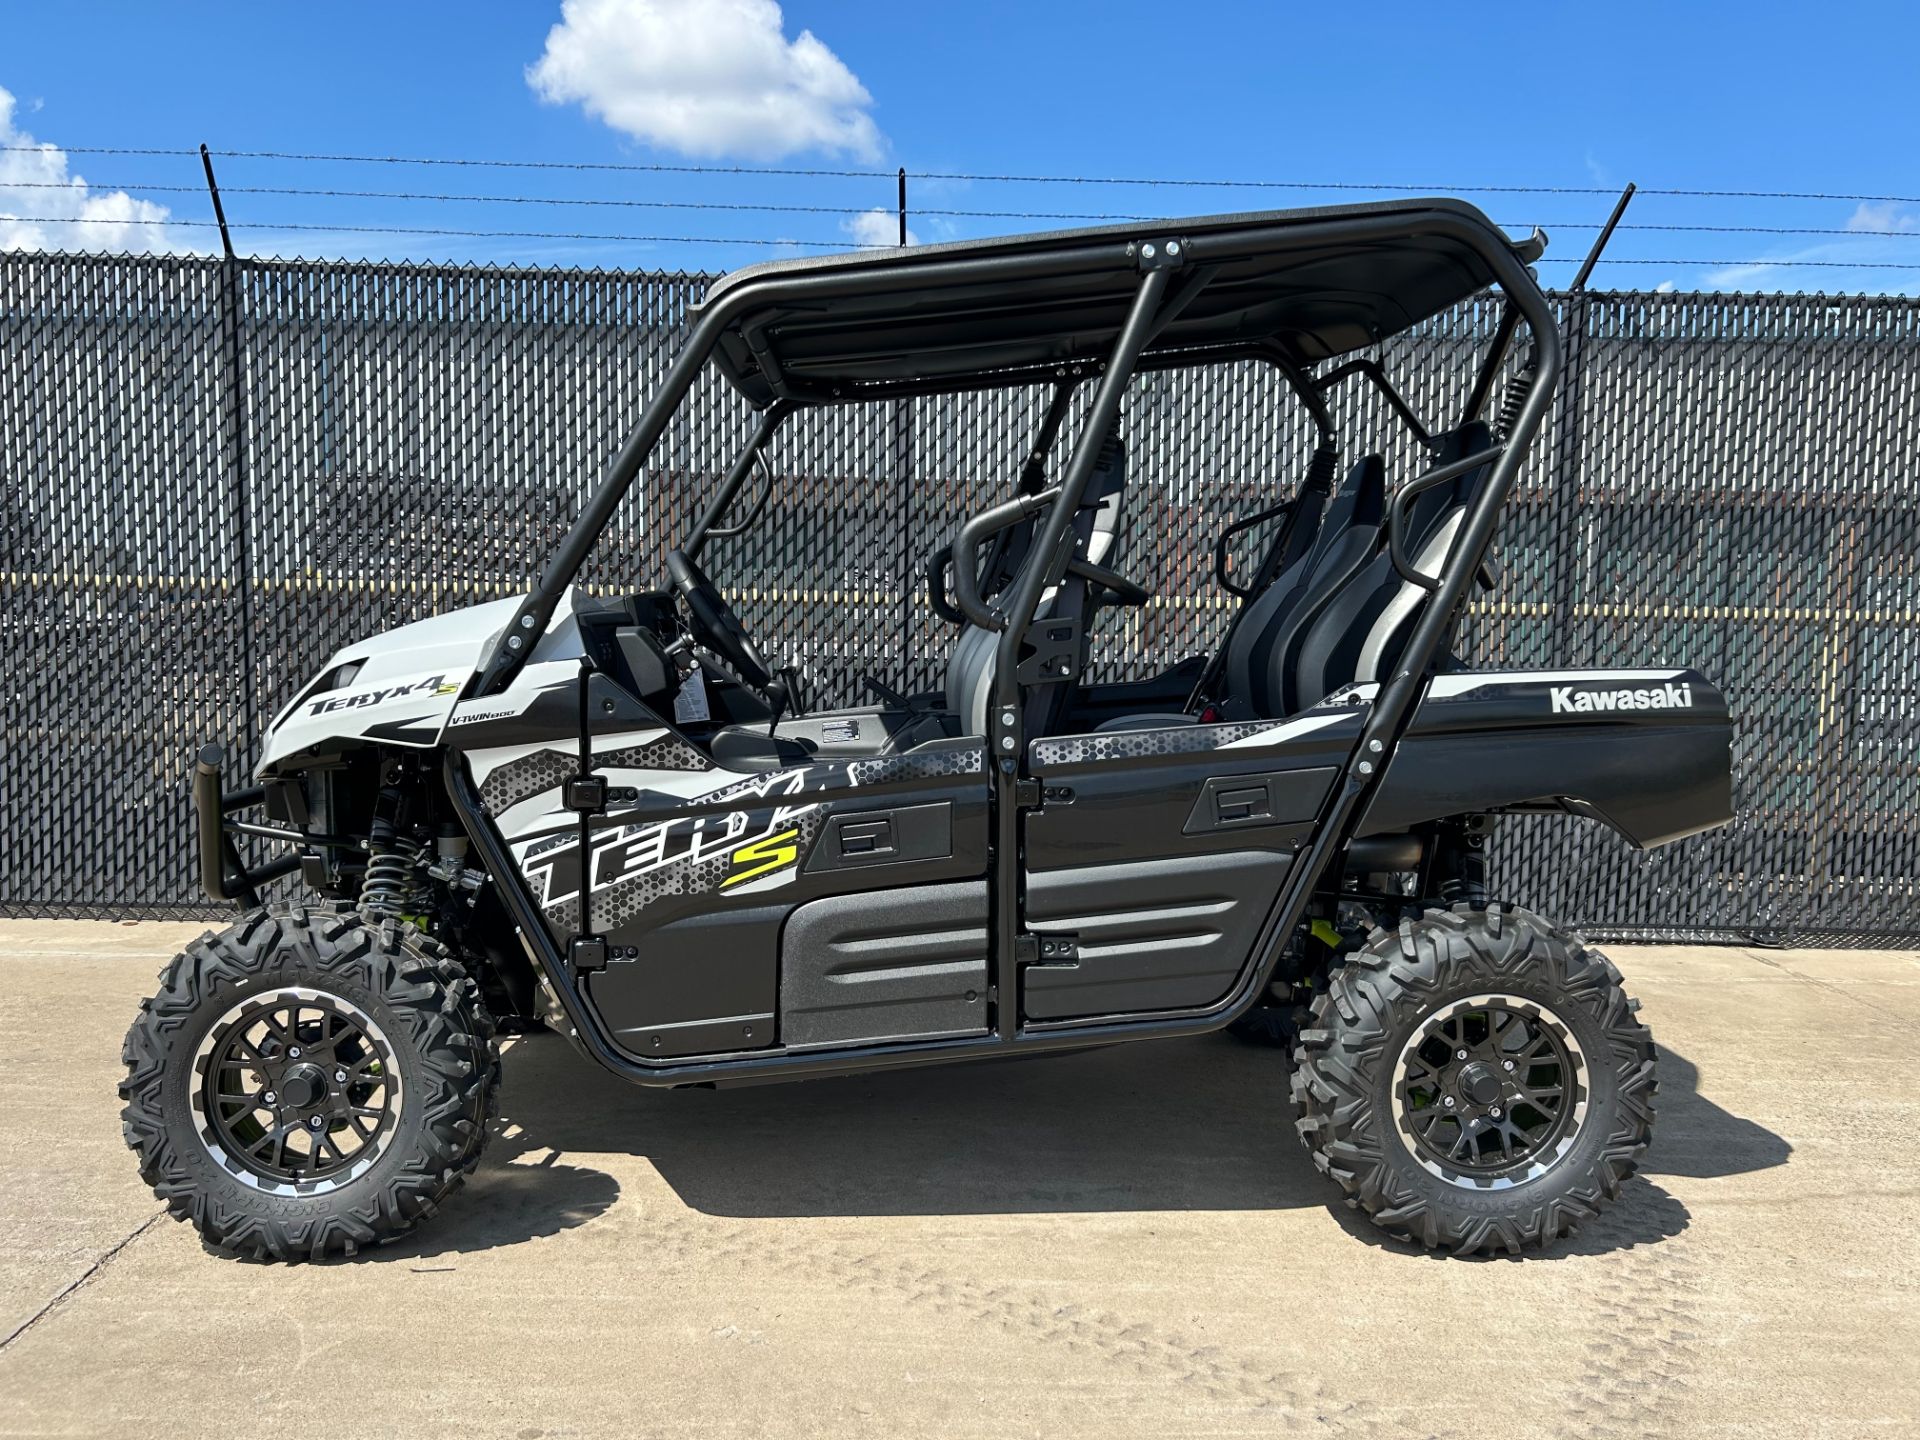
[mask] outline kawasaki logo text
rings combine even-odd
[[[1549,686],[1552,712],[1558,714],[1681,708],[1691,708],[1693,704],[1690,684],[1668,683],[1659,687],[1576,692],[1572,686]]]

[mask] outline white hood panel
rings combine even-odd
[[[263,776],[285,758],[313,747],[323,751],[341,742],[367,741],[418,748],[436,746],[461,692],[521,603],[520,596],[457,610],[397,628],[336,652],[321,668],[320,675],[357,661],[362,665],[348,686],[313,693],[311,685],[276,717],[265,738],[256,773]],[[530,662],[577,658],[582,651],[568,590],[530,658]]]

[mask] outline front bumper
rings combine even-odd
[[[197,855],[202,889],[214,901],[232,902],[249,909],[261,905],[260,888],[297,870],[301,864],[298,852],[250,869],[240,855],[234,836],[242,834],[297,844],[306,839],[300,832],[231,818],[232,814],[263,804],[264,789],[256,786],[227,794],[220,786],[224,752],[221,746],[211,742],[198,751],[193,776],[193,799],[196,816]]]

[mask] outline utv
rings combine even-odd
[[[1513,241],[1465,203],[1421,200],[1102,228],[756,265],[718,281],[694,313],[686,346],[529,594],[405,626],[338,651],[272,722],[249,790],[223,794],[219,748],[202,750],[193,781],[203,886],[245,913],[174,960],[126,1039],[125,1132],[146,1181],[217,1250],[258,1258],[320,1257],[395,1239],[435,1212],[478,1161],[496,1104],[496,1029],[550,1025],[609,1071],[646,1086],[711,1086],[1053,1052],[1230,1027],[1291,1045],[1297,1133],[1346,1201],[1393,1235],[1458,1252],[1542,1246],[1612,1201],[1645,1150],[1654,1113],[1654,1046],[1609,961],[1548,920],[1488,896],[1485,840],[1500,815],[1557,811],[1604,821],[1637,847],[1657,846],[1730,820],[1730,727],[1723,695],[1691,669],[1512,671],[1463,668],[1450,642],[1562,366],[1561,336],[1530,268],[1545,237]],[[802,676],[758,644],[701,562],[708,541],[754,523],[765,497],[744,501],[775,431],[796,413],[879,399],[1033,386],[1052,397],[1007,497],[940,537],[913,584],[951,628],[944,691],[813,713]],[[1236,605],[1222,645],[1145,682],[1086,684],[1088,639],[1104,609],[1155,605],[1152,588],[1116,568],[1128,466],[1116,419],[1136,373],[1249,362],[1270,366],[1310,414],[1320,439],[1291,494],[1227,528],[1260,559],[1219,577]],[[750,434],[652,591],[590,596],[575,577],[702,370],[711,363],[758,413]],[[1492,286],[1505,308],[1457,422],[1429,436],[1374,360],[1339,361]],[[1364,373],[1425,442],[1423,469],[1391,477],[1378,454],[1341,456],[1326,388]],[[268,883],[294,874],[311,897],[263,903]],[[280,860],[249,866],[241,839],[291,846]],[[1051,452],[1071,417],[1079,434],[1063,464]]]

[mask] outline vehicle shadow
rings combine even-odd
[[[433,1269],[432,1261],[547,1238],[584,1224],[611,1209],[622,1191],[616,1178],[597,1168],[574,1164],[547,1147],[535,1143],[523,1128],[511,1121],[501,1121],[476,1171],[430,1222],[403,1240],[318,1264],[412,1263],[424,1270]],[[533,1152],[542,1157],[527,1163],[516,1163]]]
[[[607,1210],[620,1194],[616,1179],[580,1161],[607,1152],[645,1157],[689,1208],[712,1217],[757,1218],[1264,1209],[1329,1206],[1357,1236],[1398,1249],[1338,1203],[1293,1136],[1286,1066],[1278,1052],[1219,1035],[1031,1059],[722,1090],[640,1090],[595,1069],[556,1035],[536,1035],[513,1045],[506,1058],[503,1130],[464,1194],[414,1242],[378,1253],[389,1259],[482,1249],[569,1229]],[[1700,1096],[1695,1065],[1663,1050],[1659,1138],[1619,1206],[1548,1254],[1579,1254],[1656,1243],[1686,1228],[1686,1208],[1648,1176],[1736,1175],[1785,1163],[1791,1148],[1782,1138]]]
[[[1733,1114],[1698,1093],[1698,1068],[1683,1055],[1663,1046],[1659,1050],[1659,1084],[1656,1135],[1642,1173],[1698,1178],[1713,1178],[1749,1173],[1786,1164],[1793,1150],[1790,1142],[1755,1122]]]

